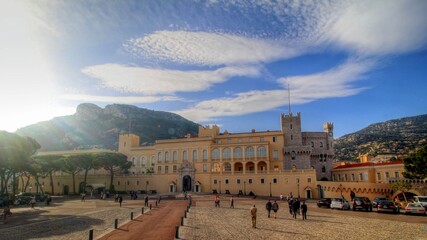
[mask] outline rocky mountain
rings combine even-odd
[[[100,148],[117,149],[119,133],[120,134],[129,132],[129,128],[132,133],[140,136],[141,143],[149,144],[158,139],[169,139],[182,137],[187,134],[197,135],[199,125],[173,113],[149,110],[130,105],[115,104],[107,105],[104,109],[94,104],[85,103],[78,106],[75,114],[67,116],[57,117],[51,120],[38,123],[18,129],[15,133],[35,138],[42,147],[41,151],[52,151],[91,148]]]
[[[373,124],[359,131],[341,137],[335,140],[335,153],[337,161],[346,160],[356,160],[360,155],[368,153],[374,156],[381,154],[394,154],[400,157],[405,156],[412,151],[423,142],[427,141],[427,114],[423,115],[392,120],[380,123]]]

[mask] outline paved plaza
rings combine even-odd
[[[179,239],[186,239],[282,239],[412,239],[427,239],[427,217],[386,214],[379,214],[375,212],[360,212],[333,210],[325,208],[318,208],[313,200],[308,202],[308,221],[303,221],[300,216],[295,220],[291,216],[286,202],[280,202],[280,208],[276,219],[267,217],[265,207],[266,199],[235,198],[235,209],[229,209],[229,196],[221,196],[221,208],[214,208],[213,195],[192,195],[193,204],[184,220],[184,226],[179,226]],[[121,208],[112,200],[87,199],[84,203],[77,198],[66,199],[62,198],[54,199],[52,206],[39,205],[32,209],[28,207],[18,208],[12,208],[13,216],[9,218],[8,224],[0,224],[0,240],[19,239],[53,239],[57,240],[70,239],[88,239],[89,230],[94,228],[94,239],[122,239],[121,234],[133,237],[126,239],[159,239],[159,235],[138,234],[135,232],[150,229],[157,231],[168,231],[170,235],[171,228],[154,223],[169,222],[174,227],[184,213],[183,209],[188,204],[182,200],[162,200],[158,207],[155,207],[155,198],[150,200],[154,210],[148,212],[145,208],[145,216],[140,216],[143,199],[131,200],[126,197]],[[257,229],[252,229],[249,209],[254,203],[258,209]],[[114,221],[117,217],[119,221],[119,230],[114,231]],[[179,208],[179,214],[171,214],[174,207]],[[130,221],[130,212],[134,213],[134,220]]]

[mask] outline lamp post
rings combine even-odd
[[[244,181],[244,195],[246,195],[246,181]]]
[[[221,180],[219,180],[219,194],[221,194]]]
[[[297,185],[298,189],[298,198],[300,198],[300,192],[299,185],[300,185],[298,181]]]
[[[271,181],[269,184],[270,194],[269,194],[271,198],[272,196],[271,185]]]
[[[176,184],[175,188],[175,192],[177,192],[178,188],[178,182],[176,178],[175,182]]]
[[[145,188],[146,194],[148,194],[148,186],[149,182],[147,179]]]

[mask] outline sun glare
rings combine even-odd
[[[25,126],[39,121],[46,120],[65,112],[70,113],[70,109],[62,109],[56,102],[58,94],[57,88],[54,77],[49,65],[49,59],[43,48],[46,45],[40,33],[40,28],[30,7],[23,1],[12,1],[3,1],[0,10],[0,28],[2,35],[0,39],[0,64],[1,68],[0,75],[1,84],[0,89],[0,107],[2,114],[0,121],[0,129],[13,131],[17,128]]]

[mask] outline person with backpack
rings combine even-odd
[[[266,209],[268,212],[268,218],[270,218],[270,213],[272,209],[272,204],[270,200],[268,200],[268,202],[266,204]]]

